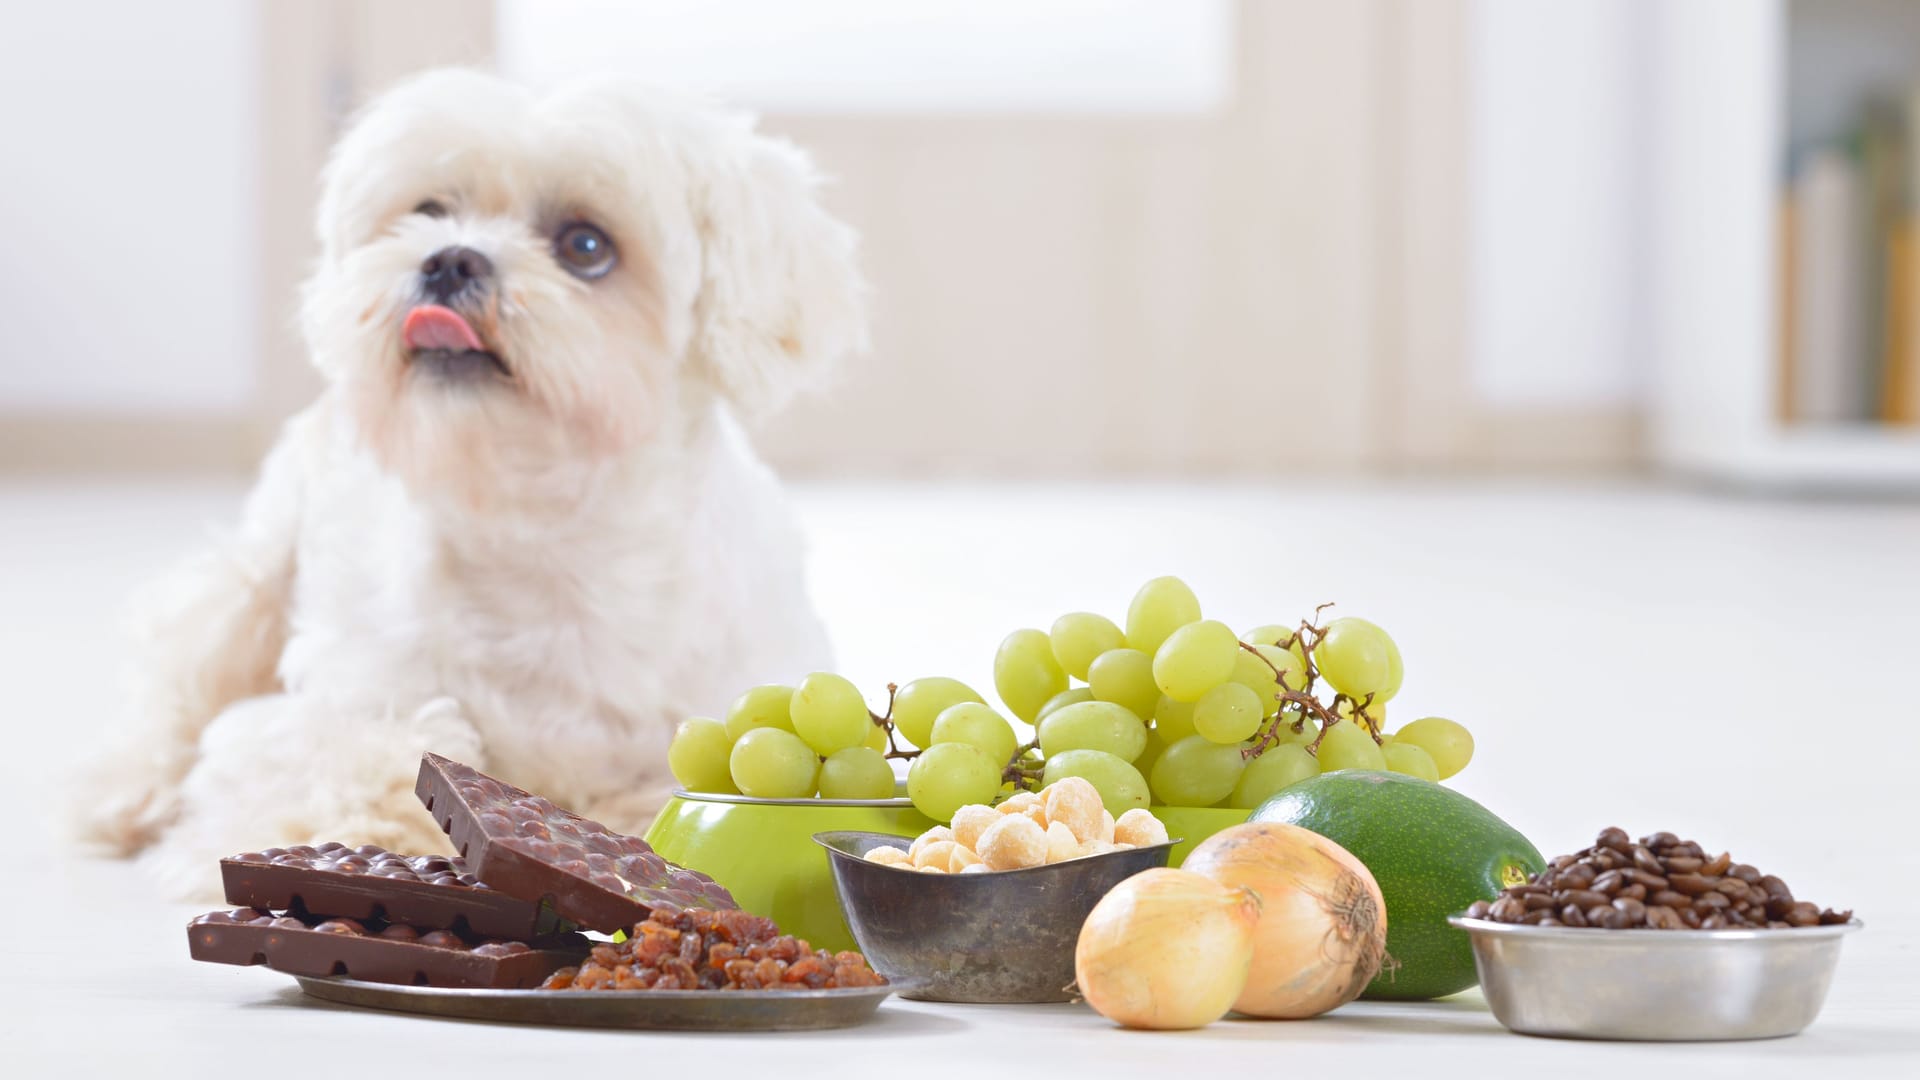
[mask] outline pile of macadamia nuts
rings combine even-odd
[[[935,826],[914,840],[908,849],[885,845],[866,852],[867,861],[927,873],[978,873],[1023,869],[1169,841],[1165,826],[1144,808],[1127,809],[1117,820],[1105,809],[1094,785],[1076,776],[1059,780],[1040,792],[1018,792],[996,806],[966,805],[956,811],[949,826]]]

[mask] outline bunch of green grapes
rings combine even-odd
[[[723,721],[699,716],[678,725],[667,754],[672,775],[688,790],[776,798],[882,799],[896,796],[897,783],[891,760],[908,760],[907,792],[915,806],[931,817],[947,821],[960,805],[992,803],[1021,752],[1013,726],[964,683],[941,676],[920,679],[891,690],[888,714],[876,717],[852,682],[833,673],[813,673],[794,686],[766,685],[750,689],[734,701]],[[920,749],[900,749],[901,739]]]
[[[1462,725],[1436,716],[1417,720],[1390,735],[1385,730],[1386,705],[1400,690],[1404,671],[1398,647],[1380,627],[1359,618],[1258,627],[1244,635],[1203,616],[1198,599],[1181,579],[1163,576],[1146,583],[1131,600],[1123,627],[1097,613],[1077,612],[1058,618],[1049,631],[1020,630],[1004,639],[995,661],[995,681],[1000,697],[1017,717],[1034,725],[1043,762],[1034,769],[1014,768],[1015,781],[1080,775],[1094,784],[1112,811],[1149,804],[1254,808],[1281,789],[1320,772],[1354,768],[1386,769],[1437,781],[1457,773],[1472,755],[1472,738]]]
[[[1065,614],[1047,631],[1020,629],[1004,638],[993,661],[993,684],[1011,720],[958,679],[928,676],[893,688],[886,715],[874,715],[856,687],[838,674],[814,673],[794,687],[771,685],[751,689],[736,699],[723,721],[699,717],[680,724],[668,753],[673,776],[689,790],[778,798],[887,798],[897,791],[892,760],[908,761],[906,793],[919,811],[944,822],[962,805],[991,803],[1006,790],[1041,788],[1069,775],[1089,781],[1114,817],[1149,804],[1254,808],[1281,789],[1320,772],[1354,768],[1388,769],[1437,781],[1461,771],[1474,751],[1470,733],[1452,720],[1428,716],[1387,734],[1385,705],[1399,692],[1403,673],[1399,649],[1384,630],[1358,617],[1259,627],[1240,637],[1221,622],[1204,619],[1194,592],[1176,577],[1149,580],[1133,597],[1123,627],[1096,613]]]

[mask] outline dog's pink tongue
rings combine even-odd
[[[401,328],[406,346],[418,350],[485,351],[480,338],[464,318],[450,309],[439,305],[424,305],[413,308],[407,315]]]

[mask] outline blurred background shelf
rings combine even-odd
[[[1775,0],[1662,5],[1649,9],[1649,73],[1659,107],[1651,112],[1647,183],[1647,329],[1653,379],[1650,432],[1654,461],[1678,473],[1787,492],[1920,493],[1920,426],[1879,420],[1898,411],[1881,397],[1898,391],[1890,367],[1916,364],[1914,331],[1920,296],[1890,257],[1893,230],[1911,230],[1920,178],[1910,103],[1920,82],[1920,5],[1898,0]],[[1841,221],[1810,246],[1808,217],[1836,208],[1812,206],[1796,186],[1812,163],[1837,170],[1824,194],[1838,196]],[[1822,407],[1850,417],[1838,424],[1794,417],[1812,398],[1804,384],[1815,379],[1829,384]],[[1892,145],[1905,149],[1883,161],[1866,123],[1896,123]]]

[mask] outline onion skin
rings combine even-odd
[[[1179,869],[1155,868],[1130,877],[1107,893],[1088,916],[1077,941],[1075,962],[1077,991],[1098,1013],[1126,1027],[1161,1030],[1196,1029],[1223,1017],[1242,993],[1253,957],[1253,934],[1260,917],[1259,900],[1248,890],[1228,887],[1202,875]]]
[[[1370,871],[1345,848],[1309,830],[1280,823],[1246,823],[1221,831],[1193,849],[1181,866],[1225,885],[1249,889],[1260,897],[1260,917],[1255,933],[1253,962],[1243,991],[1233,1004],[1234,1011],[1253,1017],[1299,1020],[1319,1015],[1357,998],[1376,975],[1385,959],[1386,910],[1382,894]]]

